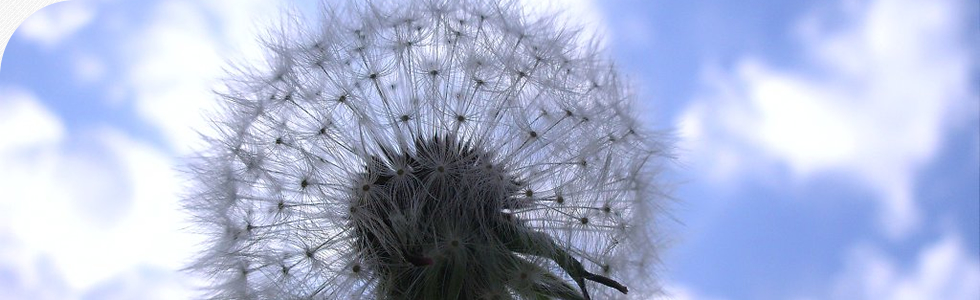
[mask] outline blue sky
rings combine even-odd
[[[552,7],[564,9],[571,20],[604,37],[608,53],[631,79],[649,127],[673,132],[678,160],[668,175],[676,200],[669,209],[675,221],[663,227],[671,245],[664,253],[661,276],[672,299],[980,299],[980,72],[978,68],[978,2],[953,0],[727,1],[555,0]],[[188,232],[177,202],[186,183],[173,168],[200,143],[193,129],[207,128],[203,111],[214,105],[213,94],[229,62],[261,62],[262,53],[255,37],[277,20],[281,5],[259,0],[156,1],[72,0],[47,7],[29,17],[13,34],[0,62],[0,248],[0,299],[107,299],[186,298],[199,280],[178,272],[201,238]],[[294,3],[301,9],[312,9],[313,3]]]

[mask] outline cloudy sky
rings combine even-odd
[[[649,127],[674,133],[678,160],[667,175],[676,199],[669,209],[676,222],[663,227],[670,241],[660,273],[673,299],[980,299],[980,72],[978,66],[980,3],[964,0],[833,0],[829,1],[727,0],[686,1],[650,0],[555,0],[550,7],[565,10],[569,19],[604,37],[608,52],[632,81]],[[213,107],[218,84],[230,62],[261,61],[263,54],[256,37],[280,20],[283,5],[261,0],[171,0],[167,1],[75,0],[53,4],[27,17],[9,40],[0,62],[0,299],[179,299],[188,297],[199,280],[178,272],[202,238],[191,233],[177,202],[187,181],[173,169],[200,143],[194,129],[207,128],[203,111]],[[289,5],[300,12],[315,9],[315,3],[297,2]]]

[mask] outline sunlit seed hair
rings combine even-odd
[[[514,3],[491,0],[422,0],[418,1],[356,1],[342,6],[325,5],[323,25],[280,32],[267,43],[271,69],[254,68],[234,76],[222,96],[224,107],[214,120],[217,134],[206,138],[211,147],[190,164],[196,189],[184,202],[210,240],[191,270],[208,277],[207,298],[220,299],[646,299],[660,290],[655,278],[657,213],[662,199],[655,177],[666,156],[660,142],[634,117],[633,96],[610,63],[574,30],[558,27],[553,18],[528,18]]]

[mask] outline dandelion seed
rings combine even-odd
[[[632,113],[632,96],[609,62],[552,19],[526,17],[514,3],[495,0],[445,0],[389,1],[374,0],[326,10],[322,29],[282,33],[285,38],[270,44],[272,72],[250,72],[231,83],[221,115],[214,120],[219,133],[209,139],[213,147],[191,165],[197,191],[184,201],[212,240],[191,269],[210,276],[210,299],[612,299],[629,297],[643,299],[660,290],[652,275],[657,252],[650,230],[662,197],[654,180],[665,151],[653,134],[643,131]]]

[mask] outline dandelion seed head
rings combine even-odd
[[[208,139],[213,146],[191,165],[197,191],[184,201],[212,240],[191,269],[210,276],[209,297],[219,299],[299,298],[303,299],[587,299],[646,298],[660,289],[653,276],[658,249],[652,232],[663,197],[655,180],[665,156],[663,146],[634,117],[633,96],[607,60],[570,29],[557,27],[553,19],[526,17],[514,3],[494,0],[446,0],[390,1],[374,0],[324,8],[323,25],[314,29],[298,29],[268,43],[271,68],[265,72],[244,72],[230,82],[224,108],[214,122],[219,134]]]

